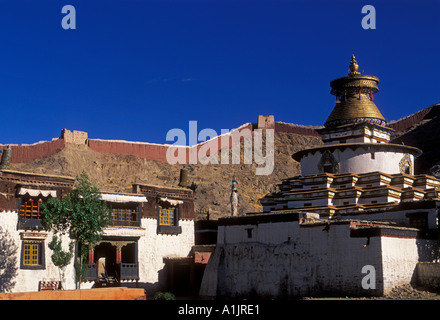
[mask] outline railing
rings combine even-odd
[[[138,263],[121,263],[120,274],[121,277],[119,278],[122,280],[139,280],[139,272]]]
[[[120,266],[120,280],[139,280],[139,270],[138,263],[121,263]],[[87,281],[95,281],[99,279],[97,266],[96,262],[92,264],[88,264],[88,268],[86,278]]]
[[[87,281],[93,281],[98,280],[98,273],[97,264],[95,263],[91,264],[88,264],[88,266],[86,278]]]

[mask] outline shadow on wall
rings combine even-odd
[[[431,230],[422,238],[416,240],[419,258],[419,262],[414,270],[411,280],[411,284],[424,289],[438,291],[440,287],[440,277],[437,276],[438,272],[438,268],[440,256],[439,248],[438,233],[436,230]],[[431,274],[435,276],[430,276],[429,269],[437,270]]]
[[[438,234],[436,230],[429,230],[427,234],[422,238],[418,238],[416,241],[417,249],[418,250],[419,262],[433,262],[438,261],[440,257],[439,248],[439,242],[434,240],[438,240]]]
[[[17,275],[18,270],[17,265],[17,254],[18,248],[14,241],[7,231],[4,231],[0,226],[0,255],[1,259],[0,264],[0,293],[10,292],[13,288],[15,284],[14,280]]]

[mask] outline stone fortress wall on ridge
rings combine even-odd
[[[53,138],[52,141],[42,141],[32,144],[9,144],[12,151],[11,163],[26,163],[58,153],[65,148],[66,143],[80,145],[86,145],[91,149],[97,152],[121,155],[130,155],[155,161],[166,162],[166,152],[170,145],[166,144],[159,144],[144,142],[137,142],[118,140],[90,139],[87,132],[81,131],[63,129],[59,138]],[[306,126],[274,121],[273,116],[259,116],[258,122],[245,124],[236,129],[231,130],[231,132],[236,130],[240,131],[246,129],[252,130],[257,129],[274,129],[276,133],[290,133],[309,136],[319,136],[316,130],[320,126]],[[403,131],[425,119],[440,111],[440,104],[436,104],[396,121],[392,121],[388,123],[389,127],[397,131]],[[0,152],[7,148],[7,143],[0,146]],[[196,147],[198,149],[205,143],[199,143]],[[211,140],[218,140],[220,149],[220,139],[217,137]],[[231,139],[229,141],[231,145]]]

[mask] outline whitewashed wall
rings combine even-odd
[[[220,226],[218,232],[218,242],[217,247],[206,268],[200,292],[200,296],[215,297],[218,291],[222,295],[230,297],[246,297],[254,292],[261,297],[276,298],[282,296],[312,296],[320,294],[367,295],[380,295],[383,289],[382,282],[381,242],[379,237],[371,237],[368,246],[366,238],[351,238],[349,224],[333,224],[327,232],[322,224],[311,227],[300,227],[298,222],[281,222],[253,225],[231,226]],[[375,267],[377,278],[376,289],[362,289],[362,280],[365,275],[361,270],[366,265],[371,265]],[[252,237],[248,238],[248,229],[252,229]]]
[[[417,261],[433,261],[438,251],[434,240],[415,239],[414,237],[388,236],[350,237],[350,222],[331,224],[327,229],[324,224],[304,225],[294,222],[261,223],[257,225],[243,225],[219,226],[217,246],[206,267],[200,291],[200,296],[213,298],[219,295],[227,297],[248,297],[255,293],[260,297],[277,298],[284,296],[310,296],[325,295],[360,296],[383,295],[396,286],[410,283],[413,279]],[[362,270],[365,265],[374,267],[374,288],[364,288],[361,281],[372,274]]]
[[[414,238],[410,239],[391,237],[381,237],[382,246],[383,274],[384,293],[391,291],[394,287],[410,283],[414,276],[415,269],[419,259],[419,247]]]
[[[141,225],[145,230],[144,235],[138,240],[138,253],[140,284],[146,283],[151,284],[153,289],[159,289],[162,281],[165,281],[165,274],[163,257],[185,257],[189,254],[194,243],[194,221],[190,220],[179,220],[179,224],[182,229],[182,233],[177,235],[157,234],[157,219],[141,219]]]
[[[141,228],[109,228],[105,229],[104,234],[108,236],[139,236],[138,247],[138,254],[140,283],[147,283],[153,286],[161,287],[159,282],[166,279],[160,279],[160,273],[164,267],[163,258],[175,256],[183,257],[187,256],[194,244],[194,222],[191,220],[179,220],[179,224],[182,229],[182,234],[174,235],[157,234],[157,219],[141,219]],[[17,253],[17,265],[18,273],[15,279],[15,286],[12,292],[27,292],[38,291],[39,281],[52,279],[59,280],[59,275],[58,268],[54,266],[50,258],[52,251],[47,247],[52,238],[52,233],[44,231],[37,232],[45,237],[44,243],[45,247],[45,269],[41,270],[30,270],[20,269],[20,256],[22,247],[21,234],[24,230],[17,230],[18,216],[17,212],[12,211],[6,212],[0,212],[0,226],[3,230],[7,230],[9,234],[13,239],[18,248]],[[63,286],[66,289],[76,289],[73,262],[72,258],[72,263],[66,268],[65,279]],[[89,288],[93,286],[93,282],[81,283],[81,288]],[[69,243],[65,239],[64,243],[67,249]]]
[[[393,152],[377,151],[372,147],[368,151],[364,148],[353,149],[347,148],[342,151],[338,149],[334,150],[332,153],[338,163],[340,164],[339,173],[365,173],[379,171],[390,174],[396,174],[400,173],[399,163],[405,154],[401,152]],[[305,155],[301,160],[301,171],[303,176],[317,174],[319,173],[318,166],[322,156],[322,152],[315,152],[317,153]],[[375,152],[375,159],[371,159],[371,152]],[[414,157],[410,155],[411,162],[414,166]]]
[[[45,269],[39,270],[34,270],[20,269],[20,263],[22,244],[21,234],[24,233],[24,230],[17,230],[18,217],[18,213],[14,211],[0,212],[0,226],[4,231],[7,230],[9,234],[14,241],[17,247],[16,257],[17,275],[14,280],[15,284],[13,292],[27,292],[38,291],[39,281],[44,280],[59,280],[59,270],[52,262],[51,257],[52,251],[48,248],[48,244],[51,240],[53,235],[52,233],[43,231],[38,232],[32,231],[44,237],[45,255],[44,254],[45,264]],[[65,280],[62,286],[66,289],[74,289],[75,287],[73,262],[72,258],[72,264],[66,267],[65,276]],[[63,244],[67,251],[68,245],[68,239],[63,236]]]

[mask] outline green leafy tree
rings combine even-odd
[[[59,270],[60,281],[61,285],[61,289],[63,289],[62,283],[65,276],[65,269],[69,264],[73,256],[74,244],[72,241],[69,244],[68,251],[64,251],[62,245],[62,240],[56,235],[54,235],[51,241],[48,246],[53,252],[51,259],[55,266],[57,266]]]
[[[85,280],[88,262],[88,248],[93,246],[102,239],[103,228],[109,224],[108,208],[105,203],[101,200],[101,194],[98,188],[91,183],[87,174],[83,171],[76,179],[74,187],[70,193],[63,199],[51,199],[41,205],[41,209],[42,223],[44,228],[57,234],[69,234],[75,243],[77,248],[77,257],[74,264],[75,268],[77,286],[80,287],[81,282]]]

